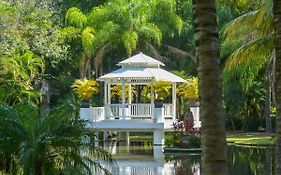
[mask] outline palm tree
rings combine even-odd
[[[68,26],[64,30],[67,35],[73,39],[81,38],[82,42],[87,39],[92,38],[91,42],[86,42],[89,44],[86,44],[91,52],[85,55],[85,48],[82,55],[87,56],[87,61],[94,57],[93,63],[94,64],[97,74],[103,58],[108,51],[115,49],[125,48],[128,56],[129,56],[134,52],[143,49],[147,50],[159,60],[160,56],[155,46],[160,46],[163,32],[162,30],[173,27],[179,32],[180,32],[182,25],[181,19],[175,12],[175,1],[168,1],[164,0],[158,1],[146,1],[142,0],[138,1],[132,1],[122,0],[118,1],[110,1],[101,6],[95,7],[87,14],[82,13],[78,8],[70,8],[67,13],[66,20]],[[84,39],[81,33],[81,27],[83,32],[87,28],[91,28],[92,31],[90,37],[86,37]],[[165,10],[165,19],[160,18],[157,12],[160,7]],[[168,23],[167,21],[172,21]]]
[[[62,31],[62,33],[66,39],[71,41],[75,40],[79,42],[82,47],[82,52],[80,56],[80,77],[82,78],[86,78],[86,77],[90,78],[91,72],[91,66],[90,62],[94,54],[94,42],[96,35],[95,36],[96,32],[92,27],[88,25],[88,17],[79,9],[75,7],[71,7],[67,12],[65,18],[67,27],[65,27]]]
[[[95,136],[92,131],[85,128],[86,122],[81,120],[78,120],[64,114],[61,108],[58,108],[50,112],[46,115],[42,117],[38,117],[38,109],[27,104],[16,105],[14,108],[6,105],[0,105],[0,154],[9,157],[10,166],[9,173],[21,173],[25,175],[66,174],[92,174],[92,168],[100,169],[108,173],[98,161],[103,159],[112,164],[112,160],[110,155],[102,149],[94,147],[92,141]]]
[[[193,10],[195,34],[196,48],[198,64],[199,86],[199,90],[200,112],[202,124],[201,130],[202,142],[202,168],[203,174],[213,175],[218,174],[224,175],[228,174],[227,161],[225,122],[224,112],[222,104],[222,91],[221,84],[220,65],[218,52],[219,48],[217,26],[216,9],[214,0],[209,1],[197,0],[193,0]]]
[[[239,77],[239,81],[242,86],[244,92],[247,92],[251,85],[252,86],[259,74],[260,70],[266,68],[267,75],[266,76],[266,80],[267,91],[265,107],[266,131],[270,133],[271,131],[271,120],[270,116],[271,96],[271,91],[273,88],[274,70],[275,64],[273,37],[273,24],[272,1],[263,1],[259,6],[257,10],[252,11],[240,16],[229,23],[224,29],[222,33],[224,40],[222,47],[222,51],[224,52],[233,46],[237,48],[230,56],[227,60],[224,67],[223,74],[224,79],[224,83],[227,83],[233,79],[233,77]],[[272,93],[274,94],[274,90]]]
[[[280,163],[281,159],[281,0],[274,0],[273,3],[274,19],[275,39],[276,60],[276,78],[275,82],[276,98],[276,107],[277,111],[276,116],[276,155],[275,162],[276,160],[276,174],[280,175],[281,173],[281,167]]]

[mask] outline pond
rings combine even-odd
[[[138,145],[131,143],[130,147],[123,143],[115,142],[109,142],[104,144],[104,148],[111,153],[116,161],[118,168],[114,170],[113,174],[126,175],[183,175],[181,174],[190,175],[200,175],[200,170],[201,154],[174,153],[170,154],[162,153],[162,146],[152,146],[148,144],[143,143]],[[250,148],[242,147],[228,146],[228,160],[230,175],[269,175],[274,174],[274,151],[269,148]]]

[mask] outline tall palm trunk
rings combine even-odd
[[[215,0],[193,0],[193,17],[195,30],[196,50],[198,62],[199,85],[200,107],[200,115],[202,122],[201,132],[202,140],[202,172],[206,175],[212,175],[216,174],[224,175],[228,174],[227,161],[227,153],[225,127],[225,118],[222,103],[222,96],[220,64],[218,53],[219,51],[218,37],[216,13],[215,4]]]
[[[276,159],[275,157],[276,165],[276,173],[277,175],[281,175],[281,125],[281,0],[274,0],[273,3],[274,18],[275,38],[276,61],[276,65],[275,70],[276,68],[276,74],[275,78],[276,78],[275,82],[276,102],[276,112],[277,110],[276,117]]]

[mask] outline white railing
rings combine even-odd
[[[147,117],[151,118],[152,114],[152,108],[151,104],[128,104],[129,114],[129,116],[133,118],[134,117],[140,117],[149,118]]]
[[[100,121],[105,119],[104,107],[90,107],[90,120],[96,122],[96,121]]]
[[[152,108],[151,104],[125,104],[124,115],[124,116],[126,119],[135,118],[151,118],[152,112]],[[122,104],[110,104],[106,106],[106,118],[109,119],[119,119],[123,117],[122,112]]]
[[[167,118],[172,118],[173,116],[173,104],[163,104],[164,112],[164,117]]]
[[[95,121],[100,121],[106,119],[123,119],[122,110],[122,104],[109,104],[104,107],[91,107],[90,109],[91,111],[90,120]],[[153,106],[150,104],[137,104],[133,103],[135,104],[125,104],[125,110],[124,119],[151,119],[153,114]],[[171,104],[164,104],[163,106],[163,110],[164,118],[167,119],[172,119],[173,117],[173,105]]]
[[[110,104],[108,105],[107,105],[105,109],[106,109],[106,117],[107,119],[111,119],[113,117],[121,117],[122,115],[122,104]]]

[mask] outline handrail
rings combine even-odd
[[[91,107],[91,115],[90,117],[92,121],[98,121],[106,119],[121,119],[123,115],[122,114],[122,104],[109,104],[104,107]],[[126,103],[125,106],[125,113],[124,115],[125,119],[152,119],[153,109],[154,108],[152,104],[146,103],[131,103],[133,104]],[[165,118],[172,118],[173,116],[173,105],[171,104],[164,104],[163,107],[163,114]]]

